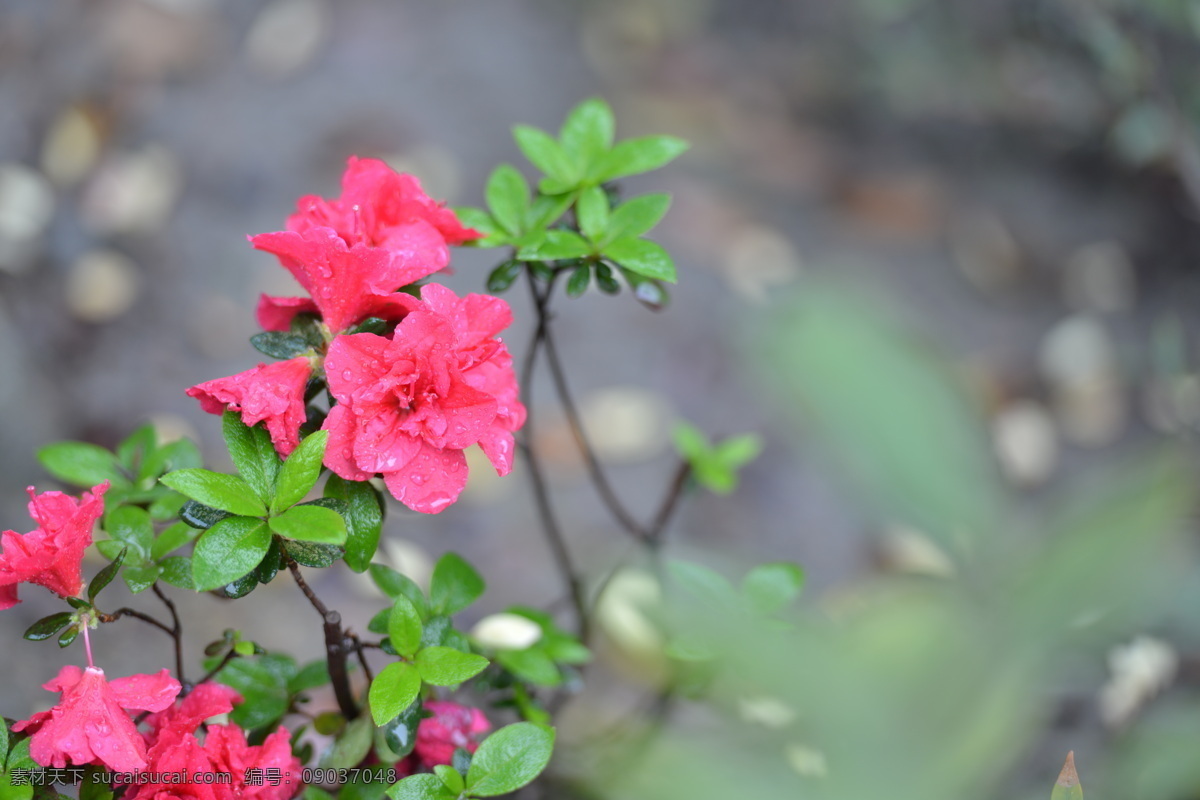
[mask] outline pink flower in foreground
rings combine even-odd
[[[477,709],[446,701],[431,701],[424,704],[424,710],[432,712],[434,716],[422,719],[418,727],[414,751],[427,768],[451,763],[454,751],[462,747],[473,754],[477,748],[479,735],[488,731],[491,726],[484,714]]]
[[[64,597],[76,596],[83,588],[81,565],[84,551],[92,543],[92,528],[104,509],[103,496],[109,486],[107,481],[82,494],[80,501],[55,490],[37,495],[33,487],[26,488],[30,496],[29,512],[39,527],[24,535],[5,530],[0,538],[0,610],[19,603],[16,586],[20,581],[39,584]]]
[[[127,710],[159,711],[171,705],[182,686],[165,669],[154,675],[137,674],[108,682],[102,669],[94,667],[82,669],[72,664],[62,668],[58,676],[42,686],[47,690],[61,692],[60,703],[48,711],[35,714],[29,719],[15,724],[13,730],[31,732],[30,755],[38,764],[60,768],[70,765],[103,764],[113,770],[122,772],[139,770],[146,766],[146,745]]]
[[[514,442],[512,432],[525,422],[525,410],[520,402],[511,357],[496,334],[511,322],[511,310],[502,299],[481,295],[459,297],[443,286],[432,284],[422,288],[423,307],[405,316],[390,339],[372,334],[339,335],[331,345],[324,365],[330,391],[337,401],[323,425],[330,433],[324,464],[347,480],[365,480],[380,472],[392,494],[411,509],[436,514],[457,499],[466,482],[467,468],[463,449],[478,443],[501,476],[511,471]]]
[[[276,450],[285,458],[299,445],[299,429],[306,418],[304,395],[307,383],[313,372],[312,364],[306,356],[291,359],[271,364],[261,364],[255,368],[235,375],[202,383],[188,389],[187,394],[198,399],[203,410],[209,413],[220,414],[227,408],[239,412],[245,425],[252,426],[264,420]]]
[[[181,702],[149,718],[151,747],[148,752],[146,772],[161,775],[227,773],[233,778],[230,784],[188,783],[139,783],[126,794],[127,800],[154,800],[158,798],[187,798],[191,800],[234,800],[238,798],[255,798],[259,800],[287,800],[302,788],[300,773],[303,764],[292,753],[288,731],[282,726],[259,746],[248,746],[242,730],[234,725],[209,725],[202,745],[196,735],[201,723],[212,716],[229,712],[241,698],[233,689],[217,684],[205,683],[199,685]],[[280,782],[275,786],[268,780],[262,786],[246,784],[246,771],[279,769]]]
[[[292,318],[298,313],[316,311],[329,329],[335,333],[349,329],[367,317],[374,316],[397,321],[417,304],[416,298],[395,291],[436,271],[436,251],[422,252],[413,251],[403,258],[397,258],[394,253],[362,243],[350,245],[329,227],[312,227],[303,232],[287,231],[259,234],[249,239],[257,249],[275,254],[312,298],[278,298],[262,294],[258,309],[258,322],[268,330],[288,330]]]

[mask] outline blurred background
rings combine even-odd
[[[827,447],[873,461],[870,435],[821,437],[793,408],[838,409],[839,398],[806,395],[838,359],[861,355],[862,386],[879,391],[866,417],[891,414],[890,393],[904,406],[906,383],[873,383],[909,336],[963,392],[963,424],[915,415],[912,429],[929,435],[931,460],[960,429],[977,445],[997,497],[988,535],[1000,539],[1020,528],[1036,553],[1043,516],[1096,468],[1128,474],[1126,456],[1166,443],[1175,448],[1169,475],[1129,502],[1168,487],[1164,519],[1192,516],[1183,463],[1194,460],[1200,401],[1196,353],[1200,194],[1200,3],[1193,0],[843,0],[687,0],[382,2],[367,0],[0,0],[0,525],[26,531],[25,485],[52,486],[33,457],[38,445],[65,438],[111,446],[148,419],[164,434],[195,437],[216,469],[223,468],[218,422],[182,393],[188,386],[255,366],[253,309],[259,293],[290,294],[293,282],[271,257],[251,250],[245,235],[279,229],[301,194],[335,195],[347,155],[376,156],[418,176],[431,196],[456,205],[479,205],[489,169],[505,160],[534,176],[509,137],[517,122],[554,130],[577,101],[600,94],[615,107],[619,137],[665,132],[692,141],[692,150],[665,170],[629,182],[628,191],[671,191],[675,203],[657,234],[679,263],[680,281],[663,313],[595,293],[559,303],[555,327],[587,425],[619,491],[648,518],[672,474],[671,424],[683,418],[718,436],[756,431],[767,444],[732,496],[689,495],[667,537],[680,552],[717,553],[734,576],[756,560],[794,560],[806,569],[805,602],[819,609],[855,607],[864,588],[895,575],[946,575],[961,566],[928,518],[908,517],[830,464]],[[1077,749],[1085,784],[1161,686],[1189,699],[1200,639],[1191,537],[1175,536],[1170,557],[1136,572],[1116,561],[1109,590],[1140,599],[1164,564],[1178,568],[1170,594],[1072,654],[1070,670],[1025,686],[1037,723],[1012,734],[988,779],[1047,788],[1068,748]],[[477,464],[462,502],[436,518],[391,507],[384,556],[418,577],[440,553],[455,548],[483,567],[490,588],[476,615],[519,603],[546,607],[562,600],[521,469],[502,481]],[[579,560],[594,579],[623,557],[627,546],[595,496],[544,374],[535,387],[538,439]],[[271,648],[317,620],[289,583],[279,580],[242,605],[199,596],[185,610],[194,650],[232,625]],[[78,654],[13,641],[0,643],[4,713],[21,717],[49,702],[28,691]],[[98,658],[112,675],[153,669],[169,644],[128,622],[96,636]],[[342,569],[314,579],[345,618],[368,618],[380,600]],[[1106,711],[1100,695],[1120,672],[1111,654],[1129,646],[1139,683],[1127,711]],[[449,286],[479,292],[497,253],[457,249]],[[827,320],[828,353],[778,345],[809,334],[787,327],[802,312]],[[58,605],[33,588],[1,624],[16,632]],[[528,297],[511,291],[517,322],[505,338],[519,359],[531,335]],[[821,751],[802,748],[776,760],[803,779]],[[867,301],[807,290],[834,279],[856,285]],[[866,482],[901,487],[904,479],[885,472]],[[959,477],[934,469],[956,497]]]

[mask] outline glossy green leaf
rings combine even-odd
[[[322,544],[341,545],[347,541],[347,530],[345,522],[341,515],[331,509],[316,505],[299,505],[289,508],[277,516],[273,516],[267,521],[272,531],[288,539]]]
[[[161,477],[162,483],[188,497],[210,507],[243,516],[263,516],[268,509],[249,484],[240,477],[199,469],[192,468],[173,471]]]
[[[450,614],[456,613],[467,607],[482,595],[486,587],[482,578],[471,565],[455,553],[445,553],[436,564],[432,573],[430,593],[433,607],[441,613]]]
[[[275,577],[280,569],[285,567],[283,548],[281,544],[283,540],[273,536],[271,540],[266,554],[252,574],[260,584],[269,584]]]
[[[123,580],[130,592],[134,594],[140,593],[151,587],[159,578],[162,568],[156,564],[147,564],[142,566],[134,565],[126,566],[122,573]]]
[[[311,347],[304,336],[298,334],[278,331],[264,331],[250,337],[250,342],[255,349],[266,355],[279,360],[286,360],[298,357],[309,351]]]
[[[485,199],[494,219],[511,235],[518,235],[521,231],[529,201],[530,190],[526,180],[516,168],[507,164],[501,164],[493,170],[485,188]]]
[[[259,585],[257,569],[219,588],[220,594],[229,599],[238,599],[246,596],[255,590]],[[241,655],[253,655],[253,645],[249,642],[238,642],[233,649]],[[250,652],[246,652],[248,646]]]
[[[454,800],[457,796],[449,791],[444,784],[435,774],[423,773],[407,777],[398,782],[387,790],[388,796],[395,800]]]
[[[544,770],[552,755],[555,736],[554,728],[527,722],[521,722],[504,727],[487,737],[474,754],[466,778],[467,794],[478,797],[489,797],[512,792],[530,783]]]
[[[111,510],[104,518],[104,529],[112,538],[129,546],[139,561],[148,557],[152,550],[154,534],[152,521],[148,512],[144,509],[134,506],[121,506]]]
[[[289,540],[283,540],[283,548],[287,555],[303,566],[318,568],[324,568],[331,565],[344,555],[345,551],[341,546]]]
[[[516,143],[528,160],[549,177],[562,184],[571,185],[582,177],[576,166],[556,140],[540,129],[523,125],[518,125],[513,128],[513,136]]]
[[[269,502],[274,494],[276,477],[281,463],[268,433],[263,427],[247,427],[237,412],[227,410],[222,417],[223,434],[231,458],[238,471],[263,502]]]
[[[196,590],[205,591],[221,587],[245,575],[257,566],[267,552],[271,542],[271,533],[264,520],[247,517],[235,516],[222,520],[210,528],[197,540],[192,559],[192,576]]]
[[[522,249],[518,255],[521,260],[543,260],[547,261],[564,260],[584,257],[590,255],[594,252],[594,247],[580,235],[570,231],[560,230],[552,230],[547,232],[543,240],[535,246]]]
[[[523,274],[523,263],[515,259],[510,259],[502,263],[490,272],[487,278],[486,285],[489,292],[498,293],[505,291]]]
[[[128,545],[123,545],[119,553],[111,562],[98,572],[94,578],[88,583],[87,592],[88,601],[93,602],[100,591],[108,585],[117,574],[128,552]]]
[[[282,466],[277,479],[274,499],[271,503],[271,514],[278,513],[303,500],[316,483],[319,477],[329,431],[321,430],[308,435],[289,456]]]
[[[609,202],[606,194],[600,187],[591,187],[581,192],[576,206],[576,212],[580,229],[584,236],[593,242],[597,242],[603,239],[609,224]]]
[[[402,594],[395,598],[388,622],[388,634],[394,648],[400,655],[409,656],[416,652],[421,643],[422,631],[422,622],[420,614],[409,599]]]
[[[420,672],[423,681],[436,686],[454,686],[476,675],[488,666],[488,659],[479,655],[460,651],[449,647],[434,646],[425,648],[416,653],[415,663]]]
[[[409,663],[393,662],[385,667],[372,682],[368,694],[372,717],[377,725],[383,725],[394,719],[417,698],[421,685],[421,676],[416,667]]]
[[[406,596],[418,611],[423,619],[429,616],[429,603],[420,587],[410,578],[385,565],[376,563],[370,565],[369,571],[374,584],[388,597],[394,599],[400,596]]]
[[[64,611],[46,616],[36,621],[26,629],[23,635],[25,639],[32,641],[41,641],[52,637],[73,621],[75,615],[71,612]]]
[[[160,564],[162,570],[160,576],[161,580],[173,586],[188,590],[195,590],[195,585],[192,576],[191,556],[171,556],[162,560]]]
[[[403,758],[412,752],[415,746],[419,724],[422,718],[422,704],[418,699],[397,715],[394,719],[382,726],[385,742],[393,754],[399,758]]]
[[[577,164],[591,164],[611,147],[614,135],[615,123],[612,111],[607,102],[600,98],[590,98],[577,105],[567,116],[560,131],[560,140],[563,148],[569,157]]]
[[[667,251],[656,243],[643,239],[626,238],[611,242],[603,248],[603,254],[628,270],[651,279],[675,283],[677,279],[674,263]]]
[[[336,475],[330,475],[325,487],[325,496],[343,500],[346,505],[345,521],[347,529],[347,538],[345,544],[345,562],[353,571],[361,573],[367,570],[376,551],[382,530],[383,514],[379,496],[375,489],[367,482],[347,481]]]
[[[40,448],[37,453],[38,460],[51,475],[68,483],[83,487],[90,488],[107,480],[114,486],[128,486],[129,482],[120,470],[116,455],[103,448],[86,442],[63,441]]]
[[[173,524],[164,529],[153,541],[150,554],[153,560],[159,560],[176,549],[193,540],[200,535],[198,529],[182,521]]]
[[[803,587],[805,578],[803,570],[797,565],[786,562],[776,562],[758,565],[751,569],[742,581],[741,591],[753,609],[762,614],[771,614],[780,611],[798,597]]]
[[[450,765],[440,764],[434,766],[434,773],[442,782],[450,793],[456,797],[464,790],[464,779],[462,775]]]
[[[220,520],[230,516],[229,512],[223,511],[189,499],[180,509],[179,515],[183,522],[191,527],[202,530],[210,527]]]
[[[612,295],[618,294],[621,289],[621,285],[615,278],[612,268],[608,265],[604,263],[597,263],[595,266],[595,274],[596,282],[601,291],[607,294]]]
[[[689,146],[684,140],[670,136],[647,136],[618,142],[611,150],[597,161],[589,171],[588,179],[595,183],[604,183],[625,176],[647,172],[664,166],[687,150]]]
[[[370,751],[374,735],[374,727],[369,716],[363,715],[349,722],[332,747],[323,754],[320,760],[320,767],[328,769],[349,769],[359,765]]]
[[[67,628],[58,638],[58,644],[61,648],[65,648],[74,642],[81,632],[79,625],[74,625]]]
[[[671,198],[669,194],[649,194],[630,199],[613,209],[605,234],[605,243],[621,239],[640,237],[652,229],[662,218],[670,206]]]
[[[578,266],[573,269],[567,282],[565,291],[568,297],[576,298],[584,294],[587,290],[590,284],[591,274],[591,267],[586,263]]]

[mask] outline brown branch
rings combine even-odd
[[[163,591],[157,581],[150,588],[168,609],[172,618],[172,628],[171,632],[174,642],[176,669],[177,677],[181,684],[186,684],[186,679],[184,673],[184,664],[182,648],[182,625],[175,604]]]
[[[354,649],[353,642],[344,632],[341,625],[341,618],[338,612],[328,609],[303,578],[296,561],[288,555],[287,566],[297,584],[321,617],[323,622],[328,670],[340,711],[347,720],[353,720],[359,715],[360,710],[354,700],[350,686],[347,668],[347,658],[350,651]]]

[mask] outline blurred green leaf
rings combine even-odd
[[[320,767],[326,769],[348,769],[358,766],[369,753],[373,742],[374,728],[370,716],[362,715],[348,723],[342,733],[320,759]]]
[[[587,290],[590,284],[591,274],[591,266],[585,263],[574,268],[571,273],[566,285],[566,293],[568,297],[575,298],[584,294]]]
[[[441,780],[436,775],[428,773],[407,776],[387,790],[387,794],[394,800],[454,800],[458,796],[450,792]]]
[[[543,240],[534,246],[523,248],[518,254],[518,258],[522,260],[542,260],[547,261],[566,260],[584,257],[594,253],[594,247],[580,235],[570,231],[560,230],[552,230],[547,232]]]
[[[615,123],[612,111],[607,102],[600,98],[589,98],[578,105],[568,114],[560,131],[560,140],[565,151],[575,163],[583,165],[590,164],[611,148],[614,135]]]
[[[486,587],[485,583],[473,567],[460,556],[454,553],[445,553],[434,566],[431,581],[430,596],[434,608],[442,613],[453,614],[467,607],[482,595]]]
[[[783,609],[798,597],[804,584],[804,572],[799,566],[786,562],[775,562],[757,565],[749,571],[743,580],[741,590],[753,609],[760,614],[773,614]]]
[[[583,235],[594,243],[602,240],[608,228],[609,222],[609,206],[608,199],[604,191],[598,187],[591,187],[581,191],[576,207],[576,211],[580,229]]]
[[[1074,763],[1074,751],[1068,753],[1067,758],[1052,790],[1051,800],[1083,800],[1083,790]]]
[[[670,206],[671,198],[669,194],[650,194],[630,199],[613,209],[602,244],[621,239],[635,239],[650,231],[662,218]]]
[[[525,157],[547,176],[569,188],[582,177],[576,165],[555,139],[539,129],[523,125],[518,125],[513,128],[513,137]]]
[[[499,293],[507,290],[519,278],[523,271],[523,263],[516,259],[510,259],[502,263],[489,273],[486,284],[489,292]]]
[[[495,220],[509,233],[514,236],[519,235],[522,231],[529,200],[530,191],[527,182],[517,169],[507,164],[501,164],[493,170],[485,190],[486,202]]]
[[[687,150],[689,146],[684,140],[670,136],[648,136],[618,142],[608,153],[592,165],[587,177],[593,183],[604,183],[618,178],[654,170],[664,166]]]
[[[401,596],[406,597],[418,611],[422,619],[429,617],[429,604],[424,594],[418,585],[410,578],[383,564],[373,563],[369,569],[370,576],[377,587],[386,595],[393,600]]]
[[[65,441],[52,444],[39,449],[37,453],[38,460],[51,475],[68,483],[89,489],[107,480],[115,487],[129,485],[128,479],[121,473],[116,455],[101,447],[85,442]]]
[[[675,283],[677,278],[674,262],[666,250],[656,243],[643,239],[625,238],[610,243],[604,246],[603,255],[611,259],[627,270],[652,279]]]

